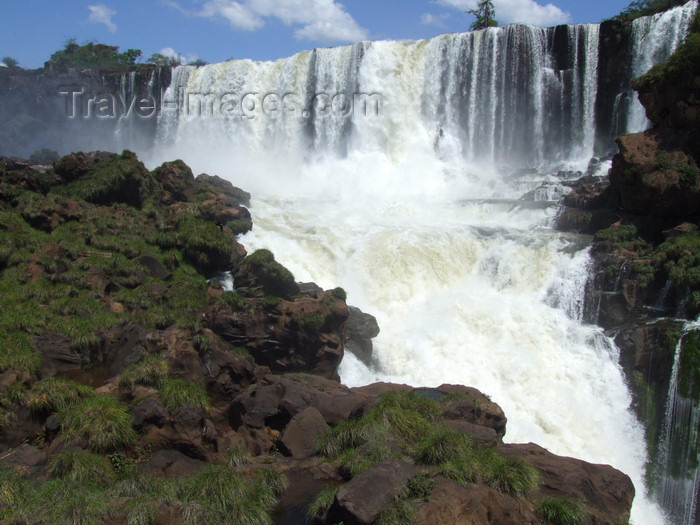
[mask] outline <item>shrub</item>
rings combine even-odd
[[[319,439],[316,446],[316,453],[330,457],[336,457],[346,450],[358,447],[364,444],[370,440],[378,437],[386,431],[377,423],[364,418],[359,419],[344,421],[323,433]]]
[[[189,405],[199,407],[203,409],[209,407],[209,402],[206,391],[200,386],[182,379],[166,379],[159,390],[159,394],[164,405],[171,410],[183,405]]]
[[[552,525],[579,525],[583,523],[587,515],[585,504],[581,500],[566,496],[568,497],[544,497],[536,506],[536,510],[546,522]]]
[[[209,350],[210,345],[208,337],[204,335],[199,334],[194,336],[192,342],[193,346],[199,353],[203,353]]]
[[[73,381],[56,377],[50,377],[35,383],[27,395],[27,401],[31,410],[36,413],[48,413],[63,410],[71,405],[87,398],[96,395],[93,388]]]
[[[341,287],[337,287],[332,290],[332,296],[338,299],[340,299],[344,301],[347,299],[347,295],[346,291],[342,288]]]
[[[124,406],[115,399],[109,396],[101,395],[87,398],[82,401],[71,405],[60,411],[58,415],[63,427],[61,434],[66,441],[79,441],[84,443],[91,449],[99,452],[110,451],[128,446],[136,440],[136,434],[131,424],[131,418]]]
[[[150,354],[138,362],[130,365],[124,368],[120,376],[120,386],[131,388],[135,385],[149,386],[159,388],[168,375],[169,367],[166,361],[157,354]]]
[[[56,454],[51,457],[49,463],[50,468],[49,473],[50,477],[83,483],[97,483],[103,485],[108,484],[114,479],[114,472],[111,464],[105,457],[83,450],[67,450]]]

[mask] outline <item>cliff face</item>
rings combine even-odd
[[[616,141],[620,150],[614,157],[608,180],[580,184],[564,200],[565,207],[559,217],[559,228],[595,234],[592,251],[596,268],[588,299],[588,318],[609,330],[621,350],[621,363],[629,379],[638,416],[646,425],[652,467],[648,480],[657,497],[675,523],[695,523],[699,517],[687,515],[698,497],[697,488],[690,482],[695,474],[700,443],[695,439],[700,403],[700,364],[695,343],[698,332],[683,319],[695,319],[700,311],[700,169],[700,17],[696,16],[688,38],[667,62],[654,67],[647,75],[631,81],[654,127],[644,132],[620,137]]]
[[[157,68],[153,66],[141,66],[134,71],[78,69],[72,68],[55,72],[51,69],[25,70],[0,68],[0,155],[14,155],[24,157],[41,148],[48,148],[64,153],[73,151],[103,149],[118,151],[125,149],[146,149],[153,143],[158,115],[149,109],[151,105],[155,108],[161,108],[162,93],[170,83],[170,68]]]

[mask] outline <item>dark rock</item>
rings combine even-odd
[[[249,206],[251,197],[249,193],[236,187],[230,182],[215,175],[211,176],[207,174],[201,174],[196,177],[196,182],[200,184],[206,184],[211,186],[232,200],[226,201],[231,205],[236,205]]]
[[[188,202],[193,200],[195,192],[195,180],[191,169],[182,160],[177,160],[173,162],[166,162],[154,170],[153,174],[158,181],[163,185],[164,192],[161,196],[161,201],[165,204],[171,204],[177,202]]]
[[[167,280],[172,277],[172,273],[165,268],[156,258],[147,254],[136,257],[135,262],[144,267],[145,267],[149,275],[153,278],[161,280]]]
[[[86,175],[100,162],[105,159],[112,157],[115,154],[103,151],[93,151],[95,152],[84,153],[80,152],[67,155],[54,163],[54,170],[56,174],[60,176],[65,180],[69,182]]]
[[[195,474],[207,466],[206,462],[191,458],[176,450],[159,450],[150,459],[139,466],[139,468],[151,474],[168,478],[178,479],[190,475]]]
[[[330,428],[319,411],[313,407],[309,407],[294,416],[285,429],[280,438],[279,442],[285,452],[292,456],[301,458],[313,455],[315,445],[321,434]]]
[[[28,444],[24,443],[15,448],[0,455],[0,466],[6,470],[10,470],[32,479],[36,480],[45,478],[48,471],[46,453]]]
[[[131,413],[133,426],[138,430],[141,429],[147,424],[151,424],[161,428],[165,421],[165,411],[162,405],[157,400],[152,397],[148,397],[136,404],[132,404],[129,409]]]
[[[502,441],[496,432],[493,428],[473,424],[465,421],[455,420],[447,420],[443,422],[448,427],[458,431],[465,432],[471,435],[473,439],[482,443],[487,446],[492,447],[497,445]]]
[[[46,420],[44,427],[46,431],[49,435],[55,435],[61,427],[61,423],[59,419],[56,415],[52,414]]]
[[[397,495],[416,474],[414,467],[408,463],[396,460],[386,460],[370,468],[339,488],[335,499],[334,504],[345,525],[370,525],[374,522],[383,508],[394,500]]]
[[[305,296],[314,297],[323,292],[323,289],[314,282],[307,283],[297,283],[300,294]]]
[[[359,358],[364,364],[369,365],[372,359],[373,348],[372,339],[378,335],[380,331],[376,318],[363,312],[358,308],[349,305],[349,316],[346,325],[346,336],[345,349],[349,351]]]

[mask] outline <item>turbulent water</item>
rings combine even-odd
[[[349,386],[384,380],[432,387],[446,382],[472,385],[491,395],[509,416],[507,441],[536,442],[556,453],[614,465],[631,476],[638,490],[632,516],[636,524],[664,523],[660,511],[644,496],[645,445],[643,431],[629,410],[630,396],[618,365],[618,350],[599,328],[582,323],[583,295],[589,272],[588,239],[560,234],[549,227],[570,169],[584,169],[593,154],[599,30],[595,24],[556,29],[514,25],[414,42],[372,42],[302,53],[276,62],[235,61],[198,68],[178,67],[166,96],[179,110],[165,111],[158,122],[158,160],[180,156],[197,170],[225,176],[253,194],[254,231],[242,239],[249,251],[268,246],[299,280],[346,288],[349,302],[376,316],[381,327],[371,368],[347,353],[339,373]],[[660,21],[644,21],[654,33]]]

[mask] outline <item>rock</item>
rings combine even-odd
[[[141,429],[147,424],[151,424],[161,428],[165,421],[165,410],[161,404],[155,399],[152,397],[148,397],[138,403],[130,405],[129,409],[132,417],[132,423],[137,430]]]
[[[150,459],[139,466],[139,468],[148,473],[166,478],[177,479],[190,475],[195,474],[207,466],[207,463],[187,456],[176,450],[160,450],[154,454]]]
[[[189,202],[194,198],[195,192],[195,180],[191,170],[181,159],[176,161],[164,163],[153,171],[154,176],[163,186],[164,192],[161,196],[161,202],[165,204],[171,204],[177,202]]]
[[[459,385],[442,385],[436,389],[444,394],[456,394],[460,396],[446,405],[444,412],[444,418],[462,420],[483,427],[492,428],[501,439],[505,436],[507,420],[503,411],[499,405],[493,402],[486,396],[476,389]]]
[[[628,476],[608,465],[596,465],[572,458],[557,456],[534,444],[500,445],[498,451],[504,456],[525,459],[541,472],[540,490],[546,495],[556,497],[568,496],[580,499],[585,502],[591,515],[591,523],[627,523],[635,491],[634,485]]]
[[[5,452],[0,455],[0,466],[5,470],[10,470],[34,480],[42,479],[46,477],[48,471],[47,462],[47,457],[45,452],[25,443],[23,443],[16,448]]]
[[[506,496],[486,486],[473,484],[463,487],[443,478],[437,478],[437,482],[433,489],[429,502],[423,504],[419,507],[416,519],[413,523],[417,525],[480,525],[491,524],[506,525],[541,524],[541,520],[536,514],[532,503],[524,499]]]
[[[315,445],[321,434],[330,428],[319,411],[313,407],[309,407],[304,410],[293,417],[285,429],[280,438],[279,443],[285,452],[292,456],[301,458],[313,455]]]
[[[364,364],[369,365],[372,359],[373,345],[371,340],[379,334],[380,330],[376,318],[363,312],[358,308],[352,306],[348,306],[349,312],[349,316],[346,323],[346,334],[345,349],[349,351],[359,358]]]
[[[249,193],[236,187],[230,182],[215,175],[211,176],[207,174],[201,174],[197,176],[196,181],[200,185],[205,184],[212,187],[230,199],[228,202],[231,205],[236,205],[249,206],[251,197]]]
[[[64,179],[69,182],[86,175],[94,168],[94,166],[103,160],[109,158],[115,154],[103,151],[93,151],[95,152],[85,153],[80,152],[67,155],[54,163],[54,169],[55,173]]]
[[[700,213],[700,191],[695,182],[698,175],[698,168],[691,156],[675,146],[666,146],[668,138],[659,130],[650,130],[645,132],[619,137],[617,141],[620,151],[613,159],[613,165],[609,175],[612,188],[619,197],[621,205],[625,211],[635,214],[649,215],[664,218],[678,218],[691,217]]]
[[[416,474],[414,467],[407,462],[395,460],[388,460],[379,463],[360,474],[339,488],[335,498],[334,505],[338,514],[346,525],[371,525],[376,519],[384,506],[392,502],[396,496]]]
[[[148,254],[144,254],[134,259],[135,262],[144,267],[145,267],[149,275],[153,278],[161,280],[168,280],[172,277],[172,273],[165,268],[156,258]]]
[[[455,420],[445,420],[444,424],[452,429],[470,434],[474,440],[478,441],[489,447],[493,447],[502,442],[502,440],[493,428],[473,424],[465,421]]]

